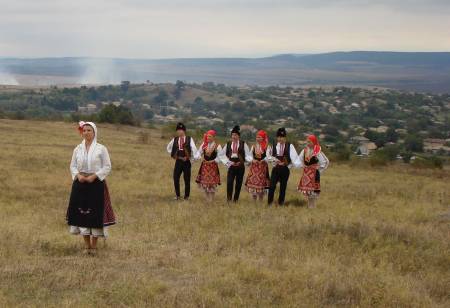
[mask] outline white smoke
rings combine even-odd
[[[118,68],[113,59],[97,58],[86,58],[80,60],[80,65],[82,65],[85,69],[84,73],[81,77],[79,83],[84,84],[120,84],[121,80],[121,74]]]
[[[13,75],[12,75],[5,71],[0,68],[0,85],[19,85],[19,84]]]

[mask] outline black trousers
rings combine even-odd
[[[180,178],[182,173],[183,175],[184,182],[185,184],[185,191],[184,198],[188,199],[190,195],[190,191],[191,169],[191,163],[189,160],[185,161],[178,159],[177,158],[175,165],[173,173],[174,186],[176,195],[178,197],[180,197]]]
[[[269,205],[273,203],[274,196],[276,188],[277,183],[279,182],[280,184],[280,189],[278,201],[279,205],[283,205],[285,201],[285,196],[288,180],[290,175],[290,171],[288,167],[286,166],[277,166],[272,169],[272,170],[270,182],[270,185],[268,197],[268,203]]]
[[[239,199],[241,188],[242,187],[245,170],[245,166],[232,166],[228,168],[227,179],[227,197],[228,201],[234,200],[232,201],[238,201]],[[234,189],[234,198],[233,195],[233,187]]]

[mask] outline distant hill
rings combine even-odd
[[[123,80],[135,82],[173,82],[180,80],[191,82],[204,82],[209,81],[231,85],[243,85],[247,84],[262,85],[334,85],[391,87],[404,90],[442,93],[450,93],[450,52],[387,52],[355,51],[353,52],[338,52],[319,54],[286,54],[263,58],[196,58],[174,59],[117,59],[95,58],[42,58],[34,59],[0,58],[0,83],[4,80],[11,81],[13,77],[18,84],[29,85],[72,84],[94,84],[117,83]]]

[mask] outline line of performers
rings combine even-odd
[[[255,145],[249,149],[248,145],[240,139],[240,130],[237,125],[231,132],[231,139],[223,148],[215,141],[216,133],[213,129],[205,133],[201,147],[197,149],[194,140],[186,134],[186,126],[181,123],[176,126],[177,136],[169,143],[167,150],[175,160],[173,176],[176,198],[180,200],[180,176],[184,176],[185,188],[184,199],[188,199],[190,194],[191,164],[192,160],[202,160],[196,181],[204,192],[208,202],[212,202],[220,181],[219,162],[227,166],[227,201],[238,201],[243,182],[246,164],[250,166],[245,185],[255,200],[262,201],[265,193],[268,189],[268,204],[273,203],[276,186],[280,182],[279,205],[284,205],[287,184],[292,166],[303,168],[303,174],[297,189],[308,198],[308,206],[313,208],[320,191],[320,174],[329,166],[329,161],[322,152],[316,137],[311,135],[307,140],[307,145],[298,156],[293,145],[286,141],[286,129],[280,128],[277,132],[277,142],[270,147],[266,132],[262,131],[257,132]],[[97,237],[107,237],[107,227],[115,224],[116,220],[112,206],[106,179],[111,171],[111,163],[107,147],[97,142],[98,130],[94,122],[79,122],[78,129],[83,139],[74,149],[70,166],[73,183],[66,218],[70,233],[84,236],[85,252],[92,254],[97,250]],[[269,163],[274,165],[269,179]]]
[[[274,145],[269,145],[268,136],[264,130],[257,131],[255,144],[250,148],[248,144],[240,138],[240,128],[236,125],[231,132],[231,139],[223,147],[216,142],[216,132],[212,130],[207,131],[198,150],[193,139],[186,134],[186,126],[182,123],[178,123],[176,127],[177,136],[171,140],[167,147],[167,151],[175,161],[173,177],[176,199],[181,200],[180,187],[180,179],[183,174],[185,187],[184,196],[185,200],[189,199],[190,193],[191,169],[193,161],[201,160],[201,164],[195,181],[204,192],[207,202],[212,203],[218,187],[221,183],[220,178],[219,163],[225,164],[227,171],[227,202],[238,202],[242,185],[244,181],[245,167],[249,164],[249,169],[245,184],[246,189],[252,196],[255,201],[262,202],[267,191],[268,193],[268,205],[273,204],[275,192],[278,182],[279,188],[278,205],[284,205],[287,185],[292,167],[304,169],[297,188],[307,199],[309,208],[316,207],[316,201],[320,193],[320,181],[321,173],[329,166],[329,160],[322,151],[317,138],[313,134],[307,137],[305,148],[298,154],[293,144],[287,142],[287,133],[285,128],[278,128]],[[274,167],[269,175],[269,163]]]

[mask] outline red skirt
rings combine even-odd
[[[109,193],[109,190],[105,179],[104,184],[104,210],[103,225],[106,226],[115,225],[116,221],[115,215],[113,210]]]
[[[251,164],[247,178],[245,184],[249,192],[255,194],[263,193],[270,185],[268,165],[266,161],[260,161],[255,160]]]
[[[320,192],[320,174],[316,167],[317,166],[306,166],[303,170],[303,174],[298,185],[298,190],[308,196],[313,195],[318,195]]]
[[[202,161],[196,180],[199,186],[207,192],[215,192],[217,186],[221,184],[220,181],[220,174],[219,170],[218,165],[215,161]]]

